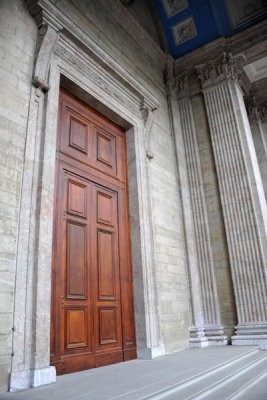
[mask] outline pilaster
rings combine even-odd
[[[177,77],[176,82],[178,105],[185,151],[186,164],[188,175],[189,188],[194,228],[194,237],[196,245],[197,260],[200,279],[201,293],[205,333],[209,341],[209,345],[222,345],[227,344],[227,336],[224,335],[224,329],[221,325],[220,309],[219,304],[212,252],[206,205],[205,200],[203,181],[195,126],[189,91],[188,75],[187,73]]]
[[[226,234],[229,250],[230,263],[235,295],[238,319],[238,324],[236,328],[236,335],[232,337],[232,343],[238,345],[267,343],[267,266],[266,262],[267,246],[267,210],[260,173],[242,92],[240,85],[240,77],[242,69],[242,58],[233,58],[231,53],[225,53],[206,64],[196,66],[196,70],[202,85],[207,112],[216,167],[225,225]]]
[[[180,114],[176,94],[175,81],[173,75],[173,65],[170,60],[167,60],[166,73],[166,84],[167,96],[172,132],[176,151],[177,163],[178,177],[181,188],[181,197],[183,209],[184,223],[185,241],[187,257],[187,266],[189,287],[191,312],[191,318],[190,339],[189,338],[190,347],[207,347],[209,344],[208,339],[205,333],[203,311],[201,295],[197,250],[194,232],[194,223],[192,209],[190,205],[190,193],[186,162],[186,152]]]

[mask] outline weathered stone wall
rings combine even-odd
[[[12,340],[13,310],[13,300],[16,265],[16,254],[19,208],[21,184],[23,165],[28,109],[32,70],[35,47],[36,27],[28,13],[22,0],[0,0],[0,79],[1,83],[0,100],[0,165],[0,205],[0,223],[1,229],[0,252],[0,369],[0,392],[8,389],[8,375],[11,364]]]
[[[150,168],[152,195],[152,212],[154,223],[155,252],[157,273],[157,281],[159,297],[159,307],[162,337],[166,352],[171,352],[183,348],[188,347],[189,331],[189,297],[187,283],[185,246],[183,232],[181,203],[179,191],[177,185],[177,174],[173,140],[170,133],[170,128],[168,120],[168,113],[167,106],[165,105],[158,111],[151,140],[154,158],[150,162]]]

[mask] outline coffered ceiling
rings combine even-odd
[[[267,0],[154,0],[159,17],[164,30],[167,41],[170,54],[175,58],[177,58],[220,37],[228,37],[233,35],[266,18],[267,16]]]

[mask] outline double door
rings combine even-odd
[[[125,133],[117,126],[62,89],[60,97],[57,154],[57,167],[55,197],[53,265],[52,280],[51,364],[56,366],[58,374],[66,373],[113,363],[135,358],[136,354],[135,347],[134,322],[127,197],[127,186],[125,140]]]

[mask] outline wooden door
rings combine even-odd
[[[55,366],[58,374],[72,372],[131,359],[136,357],[130,248],[128,219],[125,132],[113,123],[67,92],[62,89],[60,94],[57,151],[57,163],[55,192],[54,227],[51,322],[51,364]]]

